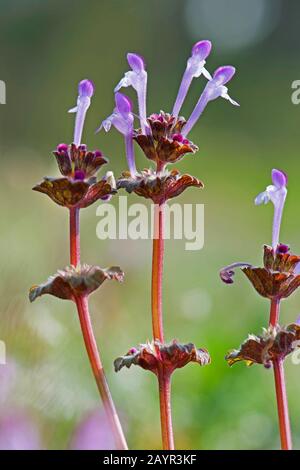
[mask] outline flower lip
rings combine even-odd
[[[282,171],[277,169],[273,169],[272,172],[272,181],[274,185],[278,188],[281,188],[287,185],[288,178],[286,173]]]
[[[242,269],[246,267],[252,267],[252,265],[248,263],[242,262],[236,262],[222,268],[219,273],[221,279],[224,283],[228,284],[232,284],[234,283],[233,276],[234,278],[236,268],[240,268]]]
[[[119,113],[123,116],[127,116],[132,110],[132,105],[131,101],[127,96],[122,93],[118,92],[116,92],[115,95],[115,99],[116,107]]]
[[[129,65],[134,72],[140,72],[143,70],[145,70],[145,62],[142,56],[139,55],[134,53],[128,53],[127,56],[127,60]]]
[[[234,75],[236,71],[235,67],[231,66],[221,66],[215,71],[213,75],[213,79],[218,82],[218,85],[224,85],[231,80]]]
[[[204,60],[207,58],[211,51],[212,45],[210,41],[208,40],[201,40],[194,44],[193,48],[192,49],[192,56],[197,55],[199,56],[199,60]]]
[[[92,97],[94,93],[95,87],[92,81],[88,79],[81,80],[78,86],[78,90],[79,96],[86,97]]]

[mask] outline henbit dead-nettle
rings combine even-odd
[[[147,116],[146,106],[147,74],[144,59],[137,54],[129,53],[127,59],[131,70],[127,72],[115,88],[115,107],[112,114],[104,120],[98,130],[102,128],[107,132],[114,126],[124,137],[126,154],[129,171],[125,171],[117,181],[117,189],[123,188],[128,192],[152,200],[155,205],[155,216],[152,264],[152,287],[151,291],[153,340],[130,349],[127,354],[116,359],[115,364],[116,371],[134,364],[151,371],[157,376],[159,387],[162,439],[163,449],[174,449],[174,444],[170,397],[171,373],[192,361],[204,366],[210,362],[209,352],[204,349],[197,349],[193,343],[181,344],[174,339],[169,343],[165,342],[163,325],[162,296],[164,245],[164,208],[167,201],[179,195],[189,187],[203,188],[203,183],[197,178],[188,174],[181,174],[177,169],[169,170],[168,165],[178,162],[187,154],[195,154],[199,148],[187,137],[209,102],[221,96],[235,105],[238,104],[229,97],[225,84],[230,81],[236,71],[233,66],[218,67],[212,77],[205,67],[205,60],[211,52],[211,42],[205,40],[195,44],[187,64],[172,113],[161,111]],[[202,74],[208,81],[193,111],[187,121],[179,114],[193,78],[199,78]],[[133,107],[129,98],[120,92],[120,88],[131,86],[136,90],[138,105],[139,128],[135,129]],[[136,169],[134,146],[134,141],[139,145],[148,160],[154,163],[154,167],[140,171]]]
[[[59,298],[73,301],[77,307],[80,323],[85,344],[91,366],[115,440],[116,449],[127,449],[127,445],[115,407],[108,386],[94,335],[89,312],[88,297],[93,292],[107,279],[122,281],[124,274],[119,267],[103,269],[98,266],[90,266],[80,263],[80,238],[79,217],[80,209],[87,207],[99,200],[107,201],[117,190],[112,172],[107,172],[105,176],[97,180],[98,170],[108,161],[99,150],[89,151],[81,141],[85,116],[90,104],[94,91],[93,83],[89,80],[83,80],[79,83],[77,105],[69,111],[76,113],[73,144],[69,145],[60,144],[54,152],[62,177],[46,178],[32,189],[46,194],[59,205],[68,208],[70,217],[70,265],[49,278],[45,283],[31,288],[29,296],[31,301],[44,294],[50,294]]]
[[[272,202],[274,206],[274,212],[272,236],[272,246],[264,245],[263,267],[255,267],[248,263],[234,263],[222,269],[220,273],[221,279],[228,284],[233,284],[234,269],[239,267],[250,281],[257,292],[270,300],[270,308],[269,325],[259,336],[251,335],[244,341],[238,350],[231,351],[226,357],[228,364],[232,365],[239,361],[245,361],[248,366],[255,363],[264,365],[265,369],[273,367],[275,384],[281,445],[282,449],[287,450],[292,448],[292,443],[283,364],[286,356],[299,347],[300,333],[300,325],[298,321],[282,327],[279,322],[280,301],[290,296],[300,285],[300,276],[297,271],[300,260],[300,256],[291,254],[288,245],[279,243],[279,238],[282,215],[287,193],[287,177],[284,172],[274,169],[272,173],[272,184],[267,187],[265,191],[259,194],[255,199],[255,205]]]

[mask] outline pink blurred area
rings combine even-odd
[[[0,418],[0,450],[37,450],[41,449],[41,443],[38,429],[28,416],[23,412],[13,411],[9,411],[5,414],[2,414]]]
[[[84,417],[75,430],[71,440],[69,448],[72,450],[114,450],[115,448],[113,437],[109,429],[106,417],[101,410],[90,411],[90,413]]]

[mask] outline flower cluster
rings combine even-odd
[[[134,364],[152,372],[157,376],[159,388],[163,449],[174,449],[170,400],[170,384],[171,376],[175,369],[183,367],[190,362],[195,362],[202,366],[210,364],[210,356],[206,349],[197,349],[193,343],[180,344],[176,339],[167,344],[164,340],[162,294],[164,248],[164,205],[169,200],[178,196],[189,187],[203,188],[203,183],[197,177],[187,174],[182,174],[176,169],[169,169],[169,165],[179,162],[187,155],[193,155],[198,151],[198,147],[188,136],[209,102],[221,97],[236,105],[238,104],[229,97],[226,85],[234,75],[235,69],[231,66],[220,67],[211,75],[206,68],[206,60],[211,51],[211,41],[204,40],[195,44],[186,66],[172,112],[159,111],[147,115],[147,73],[144,59],[137,54],[129,53],[127,58],[130,69],[119,82],[115,88],[115,107],[111,115],[102,122],[98,130],[103,128],[107,133],[113,126],[124,136],[128,168],[117,181],[117,189],[123,188],[128,192],[151,200],[154,204],[154,225],[151,296],[152,302],[152,320],[153,340],[135,348],[131,348],[128,353],[117,358],[114,363],[116,371]],[[206,78],[207,83],[188,120],[179,114],[193,79],[202,75]],[[122,87],[133,87],[137,94],[139,126],[135,127],[135,116],[131,100],[120,91]],[[135,162],[135,143],[140,147],[148,161],[153,165],[138,172]]]
[[[230,66],[219,67],[212,76],[205,67],[206,59],[211,51],[211,41],[203,40],[193,46],[191,55],[188,60],[175,103],[171,114],[163,111],[154,113],[147,117],[146,105],[147,85],[147,73],[144,59],[137,54],[129,53],[127,58],[130,69],[123,77],[115,88],[115,107],[112,114],[103,121],[99,129],[103,128],[107,132],[114,126],[124,137],[126,153],[129,171],[124,173],[117,183],[118,188],[124,188],[129,192],[134,192],[138,195],[151,199],[155,202],[160,204],[177,195],[190,186],[203,187],[203,183],[196,178],[189,175],[180,175],[178,171],[174,172],[168,170],[167,165],[180,161],[187,154],[195,154],[199,148],[187,137],[209,102],[219,97],[229,100],[233,105],[239,105],[229,97],[227,88],[225,84],[230,81],[235,72],[234,67]],[[179,115],[193,78],[199,78],[202,74],[208,81],[193,111],[187,120]],[[135,162],[134,141],[139,145],[147,159],[155,163],[155,170],[137,171]],[[133,107],[129,98],[120,92],[120,88],[132,86],[137,92],[139,128],[135,129]],[[179,186],[181,191],[176,191]]]
[[[220,274],[222,281],[232,285],[235,269],[240,268],[260,295],[270,300],[278,312],[270,322],[269,328],[265,330],[262,336],[250,336],[242,345],[238,351],[234,351],[225,357],[230,365],[238,361],[245,360],[247,364],[259,363],[269,367],[274,359],[279,357],[283,358],[293,350],[293,342],[299,339],[299,326],[292,324],[282,328],[278,323],[279,319],[279,301],[288,297],[300,286],[300,275],[297,270],[300,261],[300,257],[291,253],[288,245],[279,243],[280,228],[283,210],[287,194],[287,175],[280,170],[272,169],[272,185],[267,186],[266,190],[259,194],[255,199],[255,205],[265,204],[271,201],[274,206],[274,211],[272,235],[272,247],[265,244],[263,256],[263,267],[254,267],[250,263],[236,262],[221,269]]]
[[[46,194],[57,204],[69,208],[84,208],[89,206],[99,199],[106,200],[110,198],[116,191],[116,185],[112,171],[107,172],[105,176],[98,181],[96,176],[99,169],[108,162],[100,150],[88,151],[86,145],[81,143],[82,134],[86,113],[90,105],[92,96],[94,92],[94,86],[90,80],[83,80],[79,83],[78,92],[77,106],[69,111],[76,114],[73,143],[71,145],[63,144],[59,144],[53,153],[56,159],[62,177],[45,177],[42,182],[34,186],[33,190]]]
[[[144,59],[137,54],[129,53],[127,59],[130,69],[119,82],[115,88],[115,107],[111,115],[103,120],[98,130],[104,129],[107,133],[113,127],[123,135],[128,166],[128,171],[124,171],[117,181],[117,189],[124,187],[129,194],[133,192],[139,196],[150,199],[160,207],[170,199],[179,196],[187,187],[194,187],[203,188],[203,183],[197,178],[188,174],[182,174],[176,169],[168,169],[169,165],[179,162],[185,155],[194,154],[198,151],[198,146],[190,140],[189,135],[207,105],[211,101],[221,97],[235,105],[239,104],[230,98],[226,85],[232,78],[235,73],[235,68],[231,66],[221,66],[211,75],[206,68],[206,60],[211,51],[211,41],[204,40],[198,42],[194,45],[186,66],[172,112],[161,111],[147,115],[147,82],[148,76]],[[210,362],[208,352],[204,350],[197,350],[193,344],[181,345],[175,340],[170,344],[166,344],[159,340],[159,335],[154,335],[153,342],[142,345],[137,349],[130,350],[128,354],[119,358],[115,362],[116,370],[132,364],[136,364],[158,373],[161,367],[168,369],[180,367],[191,361],[204,365]],[[180,113],[193,79],[203,75],[207,81],[205,87],[189,118],[185,119]],[[145,156],[155,166],[138,171],[136,167],[134,141],[141,148]],[[135,116],[131,100],[119,90],[129,86],[133,87],[137,94],[139,126],[135,128]],[[173,367],[165,365],[173,362]],[[158,295],[154,288],[153,296]],[[152,275],[156,278],[156,272]]]
[[[85,144],[81,143],[82,134],[86,114],[91,102],[91,98],[94,93],[94,84],[89,80],[83,80],[79,83],[78,90],[77,106],[68,111],[72,113],[76,113],[73,142],[69,145],[63,143],[58,145],[54,153],[62,177],[52,178],[46,176],[41,183],[34,186],[34,190],[48,195],[54,202],[69,209],[78,210],[89,206],[100,199],[106,201],[116,193],[116,183],[112,172],[108,171],[104,177],[97,182],[97,175],[99,169],[109,161],[100,150],[89,151]],[[39,295],[50,294],[63,299],[75,300],[80,295],[88,295],[102,284],[105,279],[113,279],[122,280],[124,273],[118,268],[103,269],[97,266],[90,266],[77,264],[76,266],[68,266],[63,270],[58,271],[56,275],[50,277],[47,282],[38,286],[33,286],[30,291],[30,301],[34,301]]]
[[[262,296],[271,299],[279,299],[286,298],[292,294],[300,285],[300,275],[297,273],[296,268],[300,260],[300,257],[289,253],[289,247],[286,245],[278,244],[275,252],[271,246],[264,245],[263,267],[255,267],[248,263],[235,263],[226,267],[221,270],[220,274],[222,281],[228,284],[233,283],[234,268],[240,267],[242,271],[250,281],[258,293]]]

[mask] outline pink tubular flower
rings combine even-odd
[[[139,113],[141,129],[145,134],[147,125],[146,114],[146,102],[147,80],[147,73],[145,69],[145,63],[143,58],[137,54],[131,53],[127,53],[127,59],[128,63],[132,70],[125,73],[124,77],[120,81],[115,88],[115,93],[119,91],[122,87],[126,87],[131,86],[136,90],[138,101]]]
[[[0,450],[37,450],[41,449],[41,445],[39,433],[37,429],[30,419],[25,414],[14,411],[13,412],[2,415],[0,421]]]
[[[106,132],[110,130],[112,125],[124,136],[125,140],[126,154],[129,168],[130,172],[133,177],[136,173],[135,159],[133,143],[133,125],[134,119],[132,111],[132,105],[130,99],[126,96],[119,92],[115,93],[115,108],[112,114],[105,119],[97,130],[98,131],[103,127]]]
[[[215,71],[212,79],[208,81],[203,92],[200,97],[194,109],[183,130],[182,134],[186,137],[196,123],[207,105],[209,101],[216,100],[219,96],[231,102],[234,106],[240,106],[237,102],[230,98],[228,94],[228,88],[224,85],[230,81],[235,73],[235,68],[231,66],[222,66]]]
[[[114,89],[115,94],[116,106],[112,114],[101,124],[107,132],[113,126],[125,136],[126,153],[131,177],[136,178],[136,169],[132,139],[137,141],[147,158],[156,162],[158,169],[165,168],[168,163],[173,163],[183,157],[187,153],[195,153],[197,149],[187,138],[188,134],[196,123],[209,102],[221,97],[229,101],[234,105],[239,106],[229,95],[225,84],[230,81],[235,73],[235,68],[231,66],[224,66],[217,68],[212,77],[205,67],[206,59],[210,54],[212,46],[210,40],[202,40],[194,44],[184,72],[175,102],[171,113],[166,112],[154,113],[147,117],[146,110],[147,76],[144,59],[136,53],[127,53],[127,59],[130,69],[123,77]],[[193,79],[201,76],[202,74],[208,81],[192,113],[187,121],[179,115],[181,109]],[[119,92],[120,88],[133,86],[136,91],[138,100],[140,128],[134,130],[134,114],[129,99]],[[170,154],[166,158],[166,153]]]
[[[77,146],[79,146],[81,142],[82,133],[86,114],[91,102],[91,98],[94,93],[94,85],[90,80],[84,79],[79,83],[78,88],[78,92],[77,105],[69,110],[69,113],[76,113],[73,143]]]
[[[71,450],[115,450],[115,446],[106,416],[100,411],[97,410],[92,412],[81,421],[75,430],[71,440],[70,447]]]
[[[203,40],[198,42],[193,46],[191,55],[187,62],[186,70],[185,70],[174,106],[172,114],[178,118],[179,113],[184,101],[190,86],[193,78],[198,78],[202,74],[209,80],[213,79],[210,74],[205,67],[206,59],[210,53],[212,48],[211,42],[207,40]]]
[[[287,175],[283,172],[274,168],[272,171],[272,185],[267,186],[266,190],[258,195],[255,199],[255,205],[267,204],[270,200],[273,203],[274,207],[273,230],[272,231],[272,245],[274,252],[277,248],[279,242],[279,238],[282,215],[286,197],[287,193]]]

